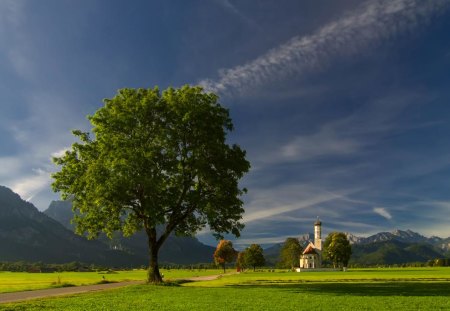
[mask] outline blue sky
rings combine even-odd
[[[256,243],[269,244],[310,231],[316,216],[321,217],[325,233],[336,230],[362,235],[397,229],[411,229],[427,235],[450,236],[450,36],[450,0],[288,1],[177,0],[169,1],[74,1],[52,0],[41,1],[1,0],[0,8],[0,184],[11,188],[43,211],[56,196],[50,189],[50,173],[55,170],[50,158],[73,144],[71,129],[89,130],[90,126],[86,118],[102,105],[102,98],[111,98],[120,87],[180,86],[186,84],[199,84],[221,95],[221,103],[230,109],[235,126],[229,141],[239,143],[247,152],[253,168],[241,183],[250,190],[245,197],[245,228],[238,244]],[[198,235],[203,242],[214,243],[206,231]]]

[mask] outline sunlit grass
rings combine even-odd
[[[0,272],[0,293],[9,292],[40,289],[71,285],[76,285],[74,286],[96,284],[102,282],[118,282],[123,281],[146,280],[147,270],[134,270],[132,271],[118,271],[113,273],[99,272],[77,272],[45,273],[8,272]],[[163,269],[160,271],[164,274],[164,279],[174,279],[219,274],[223,271],[221,270],[206,270],[202,269],[182,270],[173,269],[169,270]]]
[[[216,280],[200,282],[201,283],[188,283],[183,286],[190,286],[217,287],[233,285],[243,285],[248,284],[255,285],[304,283],[317,282],[376,282],[381,281],[386,282],[437,281],[450,282],[450,268],[431,268],[417,268],[375,269],[350,269],[345,272],[340,271],[320,272],[292,272],[285,270],[275,270],[275,272],[266,272],[270,270],[254,272],[250,271],[238,274],[224,276]]]
[[[403,310],[450,310],[450,300],[448,296],[450,289],[450,283],[407,282],[349,283],[319,283],[306,283],[291,285],[248,286],[204,287],[174,287],[145,285],[135,286],[102,292],[56,298],[42,299],[33,301],[0,306],[0,310],[116,310],[257,310]]]
[[[313,272],[299,273],[277,270],[273,272],[264,271],[225,275],[217,280],[185,283],[180,286],[167,286],[139,285],[101,292],[82,294],[64,297],[41,299],[19,303],[0,305],[0,310],[145,310],[307,310],[450,310],[450,268],[401,268],[399,269],[357,269],[346,272]],[[181,270],[163,271],[166,277],[179,278],[212,274],[217,274],[220,270],[197,271]],[[145,271],[132,271],[138,276],[145,278]]]

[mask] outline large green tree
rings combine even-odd
[[[148,281],[154,283],[163,282],[158,267],[158,251],[172,232],[181,235],[192,235],[207,225],[218,238],[227,232],[239,237],[243,225],[240,221],[243,213],[241,195],[246,191],[238,185],[240,178],[251,168],[240,146],[227,144],[226,137],[233,127],[228,111],[220,105],[216,94],[204,92],[200,87],[185,86],[179,89],[169,88],[162,92],[156,87],[152,89],[122,89],[111,99],[104,99],[104,105],[88,118],[93,126],[92,133],[77,130],[72,132],[80,139],[61,157],[53,159],[61,170],[53,175],[53,190],[61,192],[63,199],[73,199],[73,209],[79,212],[75,217],[76,231],[94,239],[102,231],[111,237],[114,232],[119,230],[128,236],[141,229],[147,233],[150,259]]]
[[[302,252],[302,248],[298,239],[296,238],[290,237],[285,240],[285,241],[280,252],[280,256],[281,266],[285,268],[289,268],[293,270],[295,267],[299,265],[300,256]]]
[[[324,257],[329,260],[333,262],[334,267],[338,267],[341,266],[346,267],[350,258],[352,253],[351,250],[351,246],[349,241],[345,233],[341,232],[331,232],[327,237],[324,243]]]
[[[251,244],[250,246],[245,249],[244,256],[244,260],[246,265],[253,267],[254,272],[256,268],[258,266],[263,266],[265,263],[265,259],[263,254],[263,250],[261,246],[257,244]]]

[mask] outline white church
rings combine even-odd
[[[300,256],[300,269],[316,269],[321,268],[322,260],[322,248],[321,227],[322,224],[318,217],[314,225],[314,243],[309,241],[309,243],[303,252]]]

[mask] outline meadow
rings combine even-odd
[[[288,272],[285,270],[274,270],[277,272],[258,272],[254,273],[250,271],[245,273],[226,276],[212,281],[188,283],[183,286],[203,286],[207,287],[249,285],[271,285],[280,284],[278,285],[297,283],[316,283],[320,282],[325,283],[340,283],[349,282],[353,283],[370,282],[412,282],[416,281],[421,282],[436,282],[441,281],[450,283],[450,268],[399,268],[395,269],[389,268],[377,268],[373,269],[350,269],[346,272],[339,271],[321,272]]]
[[[106,271],[96,272],[66,272],[44,273],[10,272],[0,272],[0,293],[30,290],[69,286],[90,285],[105,282],[115,282],[141,280],[145,281],[147,271],[143,270],[133,270],[131,271],[115,271],[112,273]],[[163,273],[165,278],[174,279],[190,277],[220,274],[221,270],[216,270],[212,269],[206,270],[194,270],[162,269],[160,273]]]
[[[188,282],[180,284],[170,283],[165,286],[139,285],[101,292],[76,295],[58,298],[50,298],[12,304],[0,305],[0,310],[150,310],[295,310],[299,309],[340,310],[450,310],[450,268],[404,268],[402,269],[357,269],[346,272],[310,272],[298,273],[281,271],[269,272],[248,272],[239,274],[225,275],[214,281]]]

